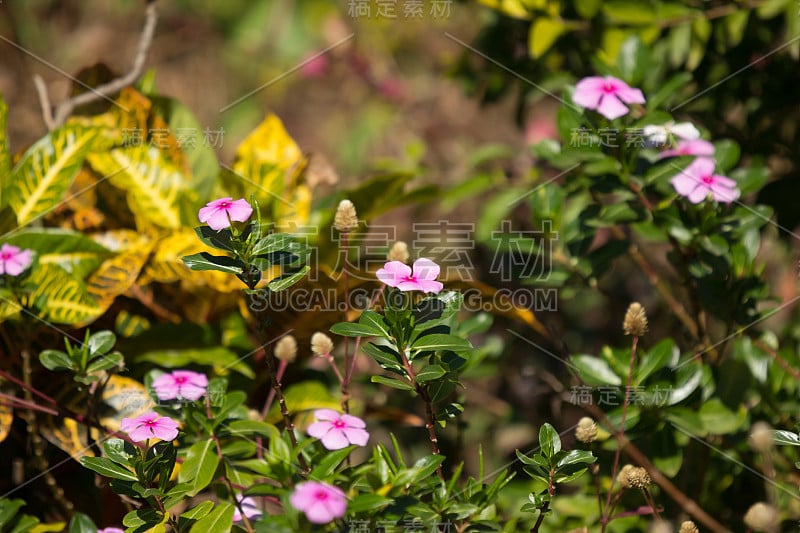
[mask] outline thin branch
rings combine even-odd
[[[61,102],[54,110],[52,109],[45,85],[39,76],[34,76],[34,81],[42,108],[44,122],[50,131],[63,124],[76,107],[88,104],[98,100],[106,98],[135,83],[143,73],[146,60],[153,40],[158,17],[155,0],[148,0],[145,13],[146,17],[145,22],[131,69],[127,74]]]

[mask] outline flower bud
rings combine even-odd
[[[653,482],[647,470],[641,467],[633,467],[628,473],[628,480],[631,487],[639,489],[645,489]]]
[[[616,480],[619,485],[624,488],[631,488],[631,484],[628,478],[629,473],[635,468],[632,464],[627,464],[622,467],[617,476]]]
[[[298,347],[296,339],[291,335],[285,335],[279,339],[274,348],[274,354],[277,359],[290,363],[295,361],[297,355]]]
[[[337,208],[333,224],[335,228],[341,232],[348,232],[357,228],[358,222],[357,213],[355,207],[351,201],[345,199],[340,202]]]
[[[623,330],[625,334],[640,337],[647,331],[648,323],[645,310],[641,304],[637,302],[630,303],[630,305],[625,315],[623,323]]]
[[[772,428],[767,422],[760,421],[753,424],[749,438],[750,447],[755,451],[765,453],[771,449],[773,443]]]
[[[773,507],[763,502],[759,502],[752,505],[748,510],[744,516],[744,521],[747,527],[755,531],[771,533],[777,531],[778,519],[778,511]]]
[[[590,417],[582,417],[579,421],[575,431],[575,435],[577,440],[584,443],[590,443],[596,440],[598,432],[596,424]]]
[[[403,263],[407,263],[410,257],[407,244],[403,241],[396,241],[389,251],[387,255],[387,261],[398,261]]]
[[[682,522],[681,527],[680,525],[679,533],[699,533],[699,530],[695,523],[692,521],[687,520],[687,521]]]
[[[321,332],[316,332],[312,335],[311,342],[311,351],[318,356],[325,356],[329,354],[333,351],[334,345],[329,336]]]

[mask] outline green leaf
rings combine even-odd
[[[77,367],[68,354],[57,350],[44,350],[39,356],[40,361],[45,368],[54,371],[68,369],[77,369]]]
[[[546,458],[551,459],[561,450],[561,441],[559,435],[550,423],[546,423],[541,426],[539,433],[539,443],[542,453]]]
[[[211,510],[214,506],[214,502],[206,500],[202,502],[191,509],[181,514],[180,518],[192,520],[197,520],[202,518],[206,516]]]
[[[123,518],[122,524],[130,528],[135,528],[134,531],[139,532],[139,531],[143,532],[161,523],[164,517],[162,514],[154,509],[137,509],[126,514]]]
[[[472,349],[471,343],[465,339],[451,335],[437,333],[424,336],[418,339],[411,345],[411,349],[418,352],[425,351],[435,351],[448,350],[457,352]]]
[[[335,334],[347,337],[360,337],[381,336],[384,334],[381,330],[369,325],[358,323],[353,323],[342,322],[333,325],[330,329],[331,332]]]
[[[415,390],[414,386],[408,382],[403,380],[382,376],[377,375],[370,378],[373,383],[379,383],[396,389],[412,391]]]
[[[21,499],[14,499],[0,498],[0,526],[4,526],[10,523],[11,519],[15,516],[20,508],[25,505],[25,501]]]
[[[329,477],[334,473],[336,469],[344,460],[357,446],[353,445],[341,449],[327,452],[323,458],[313,469],[310,475],[310,479],[324,479]]]
[[[382,316],[374,311],[366,310],[361,315],[359,318],[359,323],[371,327],[376,330],[380,331],[382,336],[386,337],[390,337],[389,330]]]
[[[97,533],[98,530],[92,519],[83,513],[79,512],[75,513],[70,521],[68,531],[70,533]]]
[[[442,455],[428,455],[416,461],[410,470],[415,472],[412,482],[417,482],[427,478],[434,473],[437,469],[444,461],[446,457]]]
[[[447,372],[442,366],[435,364],[429,365],[423,368],[416,374],[414,378],[417,383],[423,383],[434,380],[438,379],[445,375]]]
[[[375,360],[382,368],[394,371],[400,371],[402,375],[406,375],[403,366],[400,362],[400,355],[394,348],[386,345],[380,345],[370,342],[362,345],[361,349]]]
[[[537,59],[544,55],[553,45],[556,41],[567,29],[564,20],[544,17],[538,17],[534,21],[530,28],[528,36],[528,47],[530,54],[533,59]]]
[[[672,338],[668,338],[661,341],[643,355],[635,371],[635,383],[641,384],[653,373],[667,366],[674,357],[677,360],[679,353]]]
[[[235,508],[233,504],[226,502],[221,502],[216,508],[203,518],[196,522],[189,531],[192,533],[227,533],[231,530],[233,523],[233,517]]]
[[[649,25],[657,20],[657,13],[652,9],[651,4],[642,2],[635,2],[624,0],[616,0],[603,3],[602,9],[606,16],[613,25]]]
[[[724,139],[714,143],[714,158],[716,165],[716,173],[724,173],[733,168],[739,160],[741,152],[739,145],[735,141],[728,139]]]
[[[210,438],[205,440],[197,442],[188,449],[186,457],[179,472],[179,481],[191,484],[192,488],[191,494],[195,495],[210,484],[213,480],[219,463],[219,459],[214,441]]]
[[[598,459],[590,451],[584,450],[572,450],[557,459],[556,468],[560,468],[565,466],[577,464],[589,464],[593,463]]]
[[[155,147],[143,145],[119,148],[106,152],[91,154],[88,159],[95,170],[108,177],[112,184],[127,193],[129,207],[137,215],[160,227],[174,229],[181,227],[179,203],[188,190],[187,178],[176,165],[167,159],[163,152]]]
[[[85,456],[80,458],[80,463],[85,467],[103,476],[121,480],[134,481],[139,481],[134,473],[113,462],[109,459],[100,457],[89,457]]]
[[[19,226],[23,226],[54,209],[62,200],[98,136],[99,129],[73,125],[67,125],[52,131],[40,139],[29,148],[12,170],[8,192],[8,202],[16,213]]]
[[[783,430],[773,430],[773,440],[774,444],[779,445],[783,445],[800,446],[800,436],[794,432]]]
[[[287,289],[301,280],[310,270],[310,266],[305,266],[296,271],[287,272],[283,273],[278,277],[272,280],[268,284],[268,288],[274,292],[278,292]]]
[[[110,438],[103,443],[103,447],[106,455],[110,459],[116,463],[129,466],[133,455],[125,448],[128,446],[132,446],[122,439],[116,438]]]
[[[641,81],[649,63],[648,50],[637,35],[633,34],[624,40],[617,55],[617,65],[625,81],[634,86],[638,85]]]
[[[597,357],[589,355],[574,355],[569,358],[571,363],[581,379],[588,385],[622,385],[622,380],[611,368],[607,362]]]
[[[100,356],[91,363],[86,369],[86,373],[89,374],[96,372],[107,370],[114,367],[124,367],[124,358],[122,354],[118,352],[114,352],[109,354]]]
[[[364,493],[357,496],[347,503],[347,512],[350,514],[357,514],[377,511],[389,505],[394,502],[394,500],[378,494],[370,493]]]
[[[116,337],[113,332],[106,330],[100,331],[93,334],[89,337],[88,343],[89,353],[91,357],[108,353],[114,346],[116,342]]]
[[[226,424],[227,429],[234,435],[251,435],[255,434],[270,438],[273,438],[279,434],[279,430],[273,425],[262,421],[242,420],[235,420]]]
[[[747,411],[742,409],[738,415],[725,406],[718,398],[711,398],[700,407],[699,414],[702,423],[709,433],[719,435],[730,434],[739,430],[745,422],[747,418]]]
[[[232,237],[231,230],[227,228],[217,231],[208,226],[200,226],[193,228],[198,238],[206,245],[224,251],[232,252],[235,251],[231,242]]]
[[[190,269],[199,271],[210,270],[218,271],[235,274],[242,274],[244,265],[240,260],[224,256],[215,256],[206,252],[199,253],[182,257],[184,264]]]

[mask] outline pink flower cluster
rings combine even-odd
[[[194,401],[203,397],[206,392],[208,384],[208,378],[204,374],[186,370],[177,370],[170,373],[166,373],[153,380],[152,385],[157,397],[161,400],[187,400]]]
[[[420,290],[425,293],[439,293],[443,288],[443,284],[435,279],[440,275],[440,267],[432,260],[425,258],[421,258],[414,261],[413,268],[399,261],[389,261],[375,273],[378,279],[388,286],[397,288],[402,291]]]
[[[218,231],[231,226],[232,221],[241,222],[246,222],[252,214],[253,210],[249,203],[245,199],[234,200],[230,197],[225,197],[209,202],[206,206],[200,209],[198,215],[200,222],[206,223],[214,230]]]
[[[133,441],[138,442],[142,442],[152,438],[159,439],[165,441],[171,441],[175,439],[179,433],[177,421],[159,414],[151,411],[134,418],[123,418],[120,426],[120,430],[128,434]]]
[[[293,507],[305,513],[307,519],[313,524],[326,524],[345,515],[347,504],[346,496],[342,490],[332,485],[323,482],[313,481],[306,481],[297,484],[294,491],[290,497],[290,502]]]
[[[319,409],[314,412],[316,421],[308,426],[307,433],[311,436],[320,439],[324,447],[329,450],[338,450],[351,445],[366,446],[370,434],[365,430],[366,424],[362,419],[348,414],[342,414],[330,409]]]
[[[670,182],[678,193],[693,203],[700,203],[710,196],[716,201],[729,203],[740,197],[735,182],[729,178],[715,173],[714,146],[709,142],[699,138],[699,131],[691,123],[671,124],[661,126],[646,126],[642,131],[659,144],[663,144],[672,136],[679,138],[674,147],[659,154],[659,158],[691,155],[697,158],[678,174],[671,178]],[[623,81],[612,76],[590,76],[582,79],[576,84],[572,99],[575,103],[585,108],[594,110],[611,120],[628,114],[630,104],[645,104],[645,99],[640,89],[630,87]]]
[[[0,248],[0,275],[18,276],[31,265],[32,260],[31,256],[32,252],[28,249],[21,249],[15,246],[7,244],[3,244]]]

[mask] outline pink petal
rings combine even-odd
[[[363,429],[349,428],[343,430],[343,432],[349,442],[349,444],[353,444],[361,446],[365,446],[368,442],[369,438],[369,433]]]
[[[127,432],[129,436],[133,441],[138,442],[142,442],[154,437],[153,433],[149,427],[141,423],[137,428]]]
[[[180,385],[178,391],[181,398],[192,401],[196,401],[204,396],[206,392],[206,386],[199,386],[192,383],[185,383]]]
[[[724,187],[729,188],[735,188],[737,184],[734,180],[722,175],[713,175],[714,185],[718,184]]]
[[[710,189],[715,200],[724,203],[729,203],[735,200],[739,197],[739,193],[738,189],[723,185],[723,184],[715,182],[711,185]],[[715,178],[721,177],[723,176],[715,176]]]
[[[692,124],[688,122],[674,124],[669,127],[669,131],[675,136],[684,140],[699,140],[700,134],[699,130]]]
[[[418,289],[426,293],[431,293],[438,294],[443,288],[443,284],[438,281],[426,280],[422,280],[417,282]]]
[[[712,175],[715,167],[715,163],[712,159],[704,157],[699,157],[689,164],[684,171],[699,180],[704,176],[708,176]]]
[[[230,227],[230,222],[226,210],[222,209],[218,209],[211,214],[208,218],[206,222],[208,226],[217,231]]]
[[[152,387],[155,391],[157,397],[161,400],[168,400],[175,399],[179,396],[180,388],[176,383],[172,374],[163,374],[151,382]]]
[[[120,431],[128,433],[137,427],[139,424],[138,420],[134,418],[123,418],[120,424]]]
[[[321,438],[325,435],[333,428],[333,424],[329,421],[313,422],[307,427],[306,432],[309,436],[316,438]]]
[[[253,210],[249,203],[242,198],[231,203],[230,207],[227,210],[231,220],[241,222],[246,222],[252,214]]]
[[[307,519],[312,523],[317,524],[323,524],[328,523],[335,519],[336,517],[329,507],[323,502],[319,501],[315,501],[312,505],[308,506],[304,511]]]
[[[699,183],[696,179],[682,172],[671,179],[670,182],[678,193],[683,196],[688,196],[698,187]]]
[[[160,439],[166,441],[170,441],[175,439],[179,432],[177,422],[168,417],[163,417],[158,419],[152,429],[155,436]]]
[[[350,444],[342,429],[332,428],[320,439],[325,448],[329,450],[336,450],[344,448]]]
[[[711,188],[704,184],[699,184],[688,196],[689,201],[696,204],[700,203],[706,199]]]
[[[599,113],[611,120],[627,114],[629,110],[619,99],[616,95],[611,94],[607,94],[602,97],[599,105],[596,110]]]
[[[645,104],[645,99],[641,90],[636,88],[632,88],[620,80],[617,80],[617,87],[616,94],[622,102],[630,104]]]
[[[341,419],[341,414],[337,411],[330,409],[319,409],[314,411],[314,416],[316,420],[335,421]]]
[[[595,109],[599,104],[600,99],[604,94],[603,90],[606,80],[601,77],[588,77],[582,79],[576,84],[572,99],[577,104],[583,107],[591,109]]]
[[[411,267],[399,261],[392,261],[386,263],[383,268],[379,269],[376,273],[378,279],[385,284],[391,287],[396,287],[404,280],[412,275]]]
[[[413,265],[413,275],[417,280],[424,281],[434,280],[440,275],[440,267],[432,260],[425,258],[418,258]]]
[[[341,419],[348,427],[353,428],[366,428],[366,423],[361,419],[352,415],[346,414],[341,415]]]

